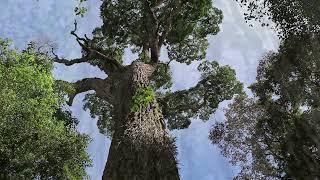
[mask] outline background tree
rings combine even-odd
[[[221,101],[232,98],[234,94],[239,93],[243,86],[236,80],[234,70],[227,66],[220,66],[215,62],[205,61],[206,50],[208,45],[207,36],[216,34],[219,30],[219,25],[222,20],[222,12],[214,7],[211,0],[126,0],[120,1],[104,0],[101,6],[101,15],[103,22],[102,26],[94,30],[92,39],[86,37],[80,37],[76,34],[77,24],[71,34],[75,36],[83,52],[83,56],[77,59],[69,60],[60,58],[56,55],[55,62],[64,64],[68,66],[85,62],[98,67],[108,75],[107,79],[88,78],[72,83],[76,91],[68,96],[70,106],[76,94],[92,90],[96,92],[85,97],[86,102],[84,107],[90,110],[93,117],[98,116],[98,125],[102,131],[107,133],[112,139],[107,162],[103,175],[103,179],[113,180],[132,179],[179,179],[175,156],[176,152],[174,141],[167,133],[165,121],[167,121],[169,129],[179,129],[188,127],[191,118],[199,118],[205,120],[215,111]],[[189,89],[174,92],[170,91],[171,83],[170,62],[173,61],[189,64],[194,61],[201,61],[198,68],[202,75],[197,85]],[[139,58],[134,60],[130,65],[123,65],[122,58],[125,48],[131,48],[133,53],[138,54]],[[162,46],[167,49],[169,62],[160,61],[160,53]]]
[[[52,62],[46,54],[38,52],[33,43],[29,44],[26,50],[20,52],[11,48],[9,41],[0,39],[0,146],[0,178],[4,179],[81,179],[86,176],[85,168],[90,165],[90,160],[86,151],[89,139],[87,136],[80,134],[74,129],[77,122],[71,115],[72,114],[62,108],[63,98],[67,93],[67,89],[72,90],[66,84],[55,82],[52,75]]]
[[[318,34],[319,30],[318,26],[320,22],[319,8],[320,2],[316,0],[308,0],[310,1],[302,0],[264,0],[260,1],[250,0],[236,0],[240,5],[244,7],[246,11],[244,14],[247,22],[254,20],[261,22],[262,26],[270,25],[266,19],[268,19],[275,23],[275,28],[279,33],[281,37],[285,38],[291,35],[299,35],[307,33],[314,33]]]
[[[248,19],[252,18],[259,19],[266,15],[274,21],[280,33],[281,42],[278,52],[270,52],[261,60],[257,70],[257,82],[250,87],[254,94],[253,99],[245,96],[238,97],[226,112],[226,121],[215,125],[209,135],[212,142],[222,148],[222,153],[230,159],[232,163],[240,165],[241,171],[236,178],[241,179],[316,179],[320,177],[320,171],[319,132],[320,128],[319,105],[320,66],[319,53],[319,36],[317,28],[319,24],[319,15],[318,1],[302,1],[298,0],[288,1],[276,1],[266,0],[262,2],[248,1],[241,1],[248,9],[250,13],[246,14]]]

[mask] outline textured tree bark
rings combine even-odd
[[[154,69],[152,65],[135,62],[126,70],[125,74],[118,77],[125,77],[125,79],[121,79],[114,89],[116,94],[117,104],[115,105],[117,113],[117,119],[107,161],[102,179],[105,180],[180,180],[177,165],[175,157],[176,153],[176,148],[174,144],[174,140],[170,138],[165,128],[161,111],[155,99],[145,107],[141,107],[138,112],[130,112],[130,106],[131,100],[136,90],[140,87],[147,87],[149,84],[149,79]]]

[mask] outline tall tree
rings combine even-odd
[[[320,175],[320,141],[319,91],[320,83],[319,28],[319,1],[289,0],[281,1],[275,0],[253,1],[238,1],[246,6],[249,13],[245,14],[247,20],[254,19],[259,20],[267,15],[275,24],[282,40],[278,52],[270,52],[261,60],[257,70],[257,82],[250,87],[254,94],[253,98],[242,96],[238,97],[229,107],[226,111],[226,121],[215,125],[210,134],[210,139],[221,148],[223,154],[230,159],[232,163],[240,165],[241,171],[236,178],[241,179],[318,179]]]
[[[74,129],[77,122],[68,111],[62,108],[65,99],[62,97],[67,94],[66,89],[72,89],[65,84],[54,81],[52,74],[52,62],[46,54],[37,51],[33,43],[29,44],[28,48],[24,51],[20,52],[11,48],[9,41],[0,39],[0,179],[83,179],[86,175],[85,168],[90,165],[90,160],[86,150],[89,138],[87,136],[80,134]]]
[[[219,25],[222,20],[222,12],[214,7],[211,0],[126,0],[120,1],[104,0],[101,6],[102,27],[94,29],[92,40],[86,37],[80,37],[76,34],[77,24],[71,34],[75,36],[83,51],[83,56],[72,60],[62,59],[56,56],[55,62],[64,64],[68,66],[80,63],[88,63],[99,68],[109,76],[105,79],[88,78],[72,83],[76,90],[70,97],[69,104],[71,105],[74,97],[79,93],[94,90],[94,94],[86,95],[85,108],[91,109],[91,115],[99,117],[98,126],[112,138],[111,146],[102,179],[113,180],[139,179],[144,180],[153,179],[157,180],[173,179],[179,179],[174,141],[168,134],[165,122],[166,120],[170,129],[188,128],[191,118],[198,117],[206,121],[215,110],[221,101],[231,98],[242,89],[242,85],[236,80],[234,70],[227,66],[219,66],[217,62],[204,61],[208,44],[207,36],[216,34],[219,30]],[[202,75],[197,85],[189,89],[174,92],[170,91],[171,83],[170,62],[173,61],[189,64],[194,61],[202,61],[198,68]],[[139,58],[134,60],[130,65],[123,65],[122,60],[124,49],[128,47],[132,48],[132,52],[138,54]],[[169,62],[160,61],[160,52],[162,47],[167,48]]]

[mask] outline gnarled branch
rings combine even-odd
[[[93,90],[96,92],[97,96],[108,101],[111,101],[112,99],[111,86],[111,81],[107,78],[108,79],[92,78],[86,78],[79,81],[72,83],[71,83],[74,88],[74,92],[71,94],[69,94],[69,99],[67,103],[70,107],[72,104],[74,99],[77,94],[91,90]]]
[[[67,66],[70,66],[76,64],[87,62],[87,59],[83,58],[79,58],[71,60],[63,59],[65,58],[59,59],[61,58],[56,58],[55,57],[54,62],[59,63],[61,63]]]
[[[55,57],[54,62],[65,64],[66,66],[70,66],[74,64],[82,63],[86,62],[91,63],[88,61],[93,60],[100,60],[103,65],[104,63],[104,69],[101,69],[110,72],[112,72],[123,67],[117,60],[103,53],[101,49],[94,47],[94,44],[91,39],[89,39],[85,33],[84,38],[79,37],[76,33],[77,27],[77,23],[75,20],[74,25],[74,30],[71,31],[71,34],[76,37],[76,40],[81,47],[83,51],[84,51],[86,55],[81,58],[73,59],[74,60],[61,59],[52,51],[52,53]]]
[[[63,64],[67,66],[69,66],[80,63],[88,62],[87,55],[86,57],[78,58],[72,60],[68,60],[63,58],[59,58],[59,57],[56,53],[55,55],[54,51],[52,47],[52,54],[56,57],[53,60],[54,62]]]
[[[105,60],[106,61],[113,65],[116,68],[121,68],[122,66],[117,60],[111,57],[110,57],[102,52],[101,51],[100,49],[93,47],[92,39],[91,41],[86,35],[87,34],[83,35],[86,37],[85,38],[81,38],[75,33],[77,29],[77,23],[75,20],[74,25],[74,30],[70,33],[75,36],[78,43],[87,54],[94,57],[97,57],[97,59]]]

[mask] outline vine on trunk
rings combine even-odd
[[[145,88],[141,87],[139,87],[135,93],[135,94],[132,98],[132,102],[130,110],[132,112],[138,112],[141,107],[145,107],[155,99],[155,94],[152,87],[150,86],[149,86]]]

